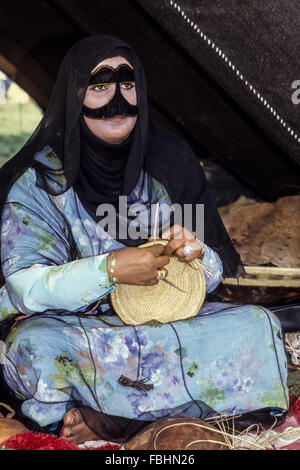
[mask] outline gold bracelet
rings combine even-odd
[[[113,284],[117,284],[117,279],[114,275],[115,266],[116,262],[115,257],[115,253],[114,251],[110,253],[107,258],[108,274],[110,280]]]

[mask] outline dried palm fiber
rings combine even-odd
[[[300,369],[288,362],[288,373],[287,384],[289,391],[289,395],[292,397],[298,397],[299,400],[300,398]]]
[[[275,416],[273,425],[266,430],[261,431],[261,426],[254,423],[241,432],[235,429],[235,417],[218,417],[205,420],[189,417],[177,417],[175,418],[163,418],[152,423],[134,437],[122,445],[121,450],[261,450],[272,449],[278,440],[288,436],[300,436],[300,427],[287,430],[281,433],[277,433],[272,429],[278,424]],[[213,420],[213,425],[208,422]]]
[[[162,418],[152,423],[122,446],[120,450],[182,450],[186,449],[193,450],[227,450],[226,439],[218,429],[206,422],[197,418],[187,417],[178,417],[174,418]]]
[[[275,203],[252,203],[232,208],[226,212],[220,211],[223,222],[233,242],[236,249],[239,253],[244,264],[253,265],[258,265],[270,263],[276,266],[294,268],[300,268],[300,195],[289,196],[278,199]]]
[[[0,418],[0,444],[4,442],[10,438],[22,432],[24,432],[28,430],[26,428],[23,424],[16,420],[12,419],[15,414],[11,407],[3,403],[0,403],[0,405],[9,410],[9,412],[5,418]]]
[[[300,369],[300,331],[296,331],[294,332],[290,332],[286,333],[284,337],[284,341],[285,349],[288,354],[290,358],[291,363],[295,366]],[[300,388],[300,383],[299,386]]]

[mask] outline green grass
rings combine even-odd
[[[25,143],[31,135],[41,119],[43,115],[41,108],[19,87],[14,83],[12,83],[7,96],[5,104],[0,104],[0,167],[8,160],[18,152],[18,151]]]

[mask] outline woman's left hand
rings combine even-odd
[[[202,259],[204,252],[204,247],[201,242],[196,239],[188,230],[178,225],[173,225],[170,229],[163,233],[161,239],[168,240],[168,242],[163,253],[164,255],[171,256],[176,256],[180,262],[190,262],[196,259]],[[188,256],[184,254],[184,249],[187,245],[193,249],[194,251]],[[153,237],[149,237],[149,241],[153,241]]]

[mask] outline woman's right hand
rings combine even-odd
[[[115,264],[114,275],[117,279],[117,284],[125,284],[151,286],[158,284],[159,280],[157,279],[158,273],[158,269],[167,265],[170,261],[170,257],[162,254],[165,247],[161,244],[156,244],[147,247],[139,248],[126,248],[115,251]]]

